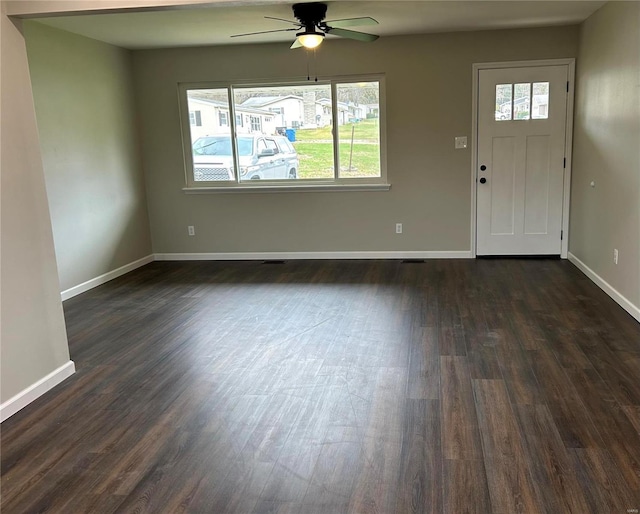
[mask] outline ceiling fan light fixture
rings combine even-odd
[[[296,33],[299,43],[306,48],[311,49],[318,47],[322,42],[324,38],[324,34],[316,32],[309,32],[305,31],[297,34]]]

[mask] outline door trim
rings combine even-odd
[[[477,241],[476,236],[477,198],[477,176],[478,158],[477,154],[478,134],[478,109],[479,75],[480,70],[503,68],[532,67],[566,65],[568,69],[569,91],[568,90],[565,135],[565,146],[566,166],[564,174],[564,184],[562,214],[562,224],[563,238],[561,244],[561,258],[566,259],[568,255],[569,227],[570,194],[572,159],[573,114],[574,108],[575,76],[575,58],[570,58],[560,59],[474,63],[472,67],[472,117],[471,150],[472,155],[471,164],[471,238],[470,245],[472,258],[476,258]]]

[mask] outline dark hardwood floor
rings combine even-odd
[[[640,508],[640,325],[565,260],[499,260],[298,262],[267,264],[256,262],[156,262],[64,303],[70,349],[78,373],[2,424],[2,513],[73,513],[152,512],[332,514],[337,513],[628,513]]]

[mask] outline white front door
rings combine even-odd
[[[568,67],[564,65],[557,65],[479,70],[478,109],[477,233],[477,255],[560,255],[561,242],[567,101]]]

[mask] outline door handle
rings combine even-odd
[[[480,183],[482,184],[486,183],[487,179],[483,177],[479,179]]]

